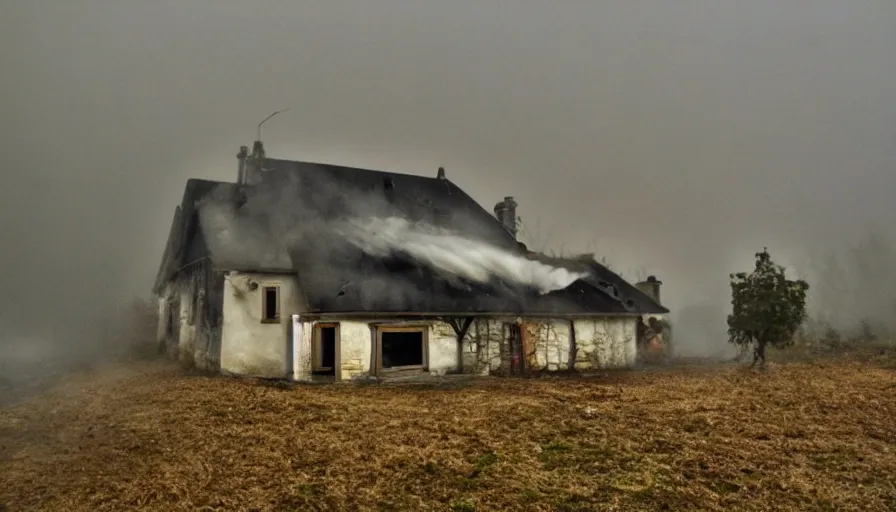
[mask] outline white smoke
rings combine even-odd
[[[217,263],[225,265],[235,263],[244,268],[265,268],[286,269],[291,267],[291,261],[285,246],[280,241],[282,237],[276,237],[259,230],[259,224],[254,218],[237,215],[236,208],[230,203],[211,201],[205,201],[200,204],[199,213],[206,242]]]
[[[484,284],[496,277],[508,282],[514,282],[537,289],[542,294],[567,287],[587,274],[549,265],[514,254],[484,242],[470,239],[450,231],[421,224],[415,224],[399,217],[375,218],[349,221],[336,228],[348,240],[370,256],[385,257],[396,251],[400,251],[435,270],[475,282]]]

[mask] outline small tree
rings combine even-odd
[[[750,274],[742,273],[731,274],[732,312],[728,317],[728,326],[729,342],[745,347],[750,345],[754,347],[753,367],[758,362],[765,366],[765,350],[768,345],[783,347],[792,344],[796,333],[806,316],[806,294],[809,287],[804,280],[786,280],[784,268],[773,263],[767,249],[756,254],[755,268]]]

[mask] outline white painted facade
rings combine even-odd
[[[453,328],[448,324],[444,322],[434,322],[430,327],[428,335],[428,365],[430,373],[438,375],[443,375],[447,373],[457,371],[458,363],[458,351],[459,349],[456,335]]]
[[[204,368],[219,367],[222,373],[270,378],[288,378],[298,381],[312,380],[312,358],[315,327],[319,323],[338,326],[338,351],[335,374],[339,381],[370,375],[375,356],[377,325],[388,326],[384,321],[403,320],[403,324],[421,327],[425,330],[426,348],[425,372],[436,375],[458,372],[486,375],[508,369],[509,324],[519,325],[523,340],[525,367],[531,371],[558,371],[621,368],[634,366],[637,353],[636,330],[637,316],[615,316],[578,319],[522,318],[478,318],[473,321],[459,345],[452,325],[442,321],[387,318],[333,318],[307,320],[297,313],[306,310],[295,276],[285,274],[227,272],[223,281],[223,312],[219,347],[197,346],[197,331],[190,318],[192,301],[188,284],[175,281],[169,284],[166,295],[179,297],[178,353],[181,360],[189,360]],[[268,286],[277,286],[279,290],[279,322],[263,321],[263,290]],[[159,299],[160,319],[163,323],[168,301]],[[161,324],[158,332],[163,336],[165,327]],[[219,350],[217,354],[204,353],[213,349]]]
[[[290,313],[299,310],[302,302],[294,276],[286,274],[268,274],[229,272],[224,277],[223,312],[221,339],[220,370],[225,373],[272,378],[287,378],[291,373],[292,353],[290,341]],[[279,322],[263,322],[263,291],[266,286],[279,286]]]
[[[598,369],[626,368],[634,365],[637,353],[636,334],[636,317],[601,317],[596,319],[564,320],[500,318],[484,318],[475,320],[471,325],[460,347],[463,353],[463,372],[484,375],[500,371],[502,364],[502,344],[506,343],[506,323],[521,321],[529,331],[531,369],[537,371],[557,371],[570,369],[570,360],[575,361],[572,369],[583,371]],[[375,336],[372,326],[379,322],[373,320],[328,318],[324,321],[302,321],[300,316],[296,314],[293,341],[293,379],[298,381],[311,380],[311,355],[312,334],[317,323],[339,324],[340,363],[338,373],[340,381],[370,374]],[[413,325],[424,325],[428,342],[427,370],[430,374],[441,375],[457,371],[459,348],[454,330],[448,323],[437,321],[415,323],[408,321]],[[573,345],[571,337],[574,330],[576,354],[571,357],[570,349]]]
[[[371,364],[374,359],[375,331],[376,320],[352,319],[329,319],[317,321],[302,321],[301,315],[295,315],[293,333],[301,333],[293,336],[293,371],[292,378],[299,381],[310,380],[312,373],[312,362],[311,358],[313,338],[313,334],[316,324],[338,324],[339,340],[339,366],[336,373],[340,380],[348,380],[354,377],[371,374]],[[427,369],[430,374],[440,375],[456,371],[458,358],[456,337],[451,326],[443,322],[417,322],[409,321],[407,325],[420,326],[426,331],[427,349]]]

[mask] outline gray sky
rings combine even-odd
[[[567,250],[594,250],[625,271],[644,269],[665,281],[664,294],[672,308],[727,298],[727,272],[749,268],[753,253],[766,245],[780,259],[836,244],[875,223],[892,233],[896,180],[896,1],[784,0],[450,1],[421,0],[295,1],[4,1],[0,24],[0,144],[5,158],[0,196],[0,271],[7,291],[0,300],[0,321],[31,327],[79,322],[119,299],[148,294],[173,213],[188,177],[234,180],[238,145],[251,143],[257,121],[278,108],[293,107],[267,124],[264,139],[270,156],[434,175],[439,166],[488,209],[504,195],[516,196],[526,225],[543,241]]]

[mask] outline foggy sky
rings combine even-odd
[[[0,207],[0,270],[6,291],[0,299],[0,324],[8,331],[84,324],[117,301],[149,293],[172,218],[188,177],[235,180],[237,147],[253,142],[257,122],[276,109],[293,107],[266,124],[263,136],[269,156],[432,175],[443,165],[449,177],[488,209],[510,194],[538,244],[568,251],[593,251],[624,272],[649,271],[664,281],[664,299],[671,308],[726,300],[728,272],[750,269],[753,253],[765,246],[781,261],[836,245],[873,225],[892,234],[896,180],[896,6],[891,0],[715,1],[369,1],[30,1],[6,1],[0,19],[0,144],[4,157]]]

